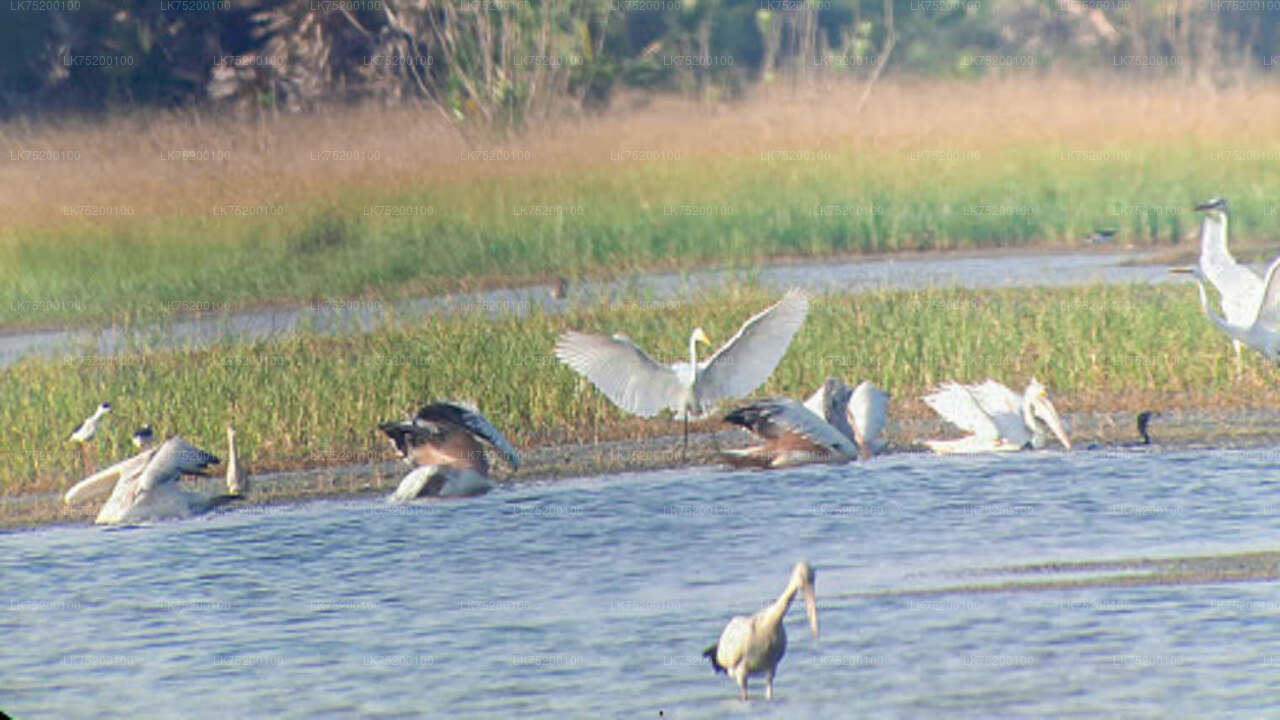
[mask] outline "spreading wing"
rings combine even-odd
[[[1263,280],[1249,268],[1238,263],[1230,253],[1227,244],[1227,221],[1206,217],[1202,220],[1200,265],[1203,273],[1218,291],[1221,297],[1221,306],[1228,322],[1246,327],[1259,311],[1259,305],[1263,292]]]
[[[562,335],[555,347],[555,354],[558,359],[589,380],[614,403],[626,412],[644,417],[654,417],[665,408],[680,413],[685,390],[674,370],[657,362],[627,337],[619,334],[610,338],[573,331],[568,331]]]
[[[498,451],[511,465],[514,469],[518,469],[520,461],[517,451],[493,425],[475,408],[459,403],[436,403],[420,410],[417,419],[440,422],[448,421],[465,429],[473,435],[486,441]]]
[[[173,437],[164,442],[146,464],[139,478],[140,491],[146,492],[161,484],[176,481],[184,474],[201,474],[205,468],[221,461],[216,456],[192,446],[180,437]]]
[[[778,302],[746,321],[732,339],[716,352],[703,366],[697,388],[698,399],[705,406],[713,405],[722,400],[744,396],[752,392],[765,382],[783,357],[794,335],[802,325],[808,312],[809,303],[807,295],[797,289],[792,289]]]
[[[1266,282],[1254,323],[1272,330],[1280,329],[1280,282],[1277,278],[1277,270],[1280,265],[1280,255],[1269,265],[1265,275]]]
[[[1000,437],[1020,447],[1031,440],[1031,434],[1022,415],[1022,398],[1009,388],[989,378],[984,383],[968,387],[970,392],[981,408],[991,419],[998,429]]]
[[[870,382],[862,381],[853,392],[849,402],[848,415],[859,444],[870,451],[874,451],[878,444],[879,438],[887,422],[889,395]]]
[[[127,458],[84,479],[68,490],[64,496],[64,501],[69,505],[75,502],[86,499],[110,489],[120,478],[127,477],[140,471],[146,464],[156,449],[151,449]]]
[[[830,377],[804,402],[804,407],[817,416],[825,420],[848,438],[856,441],[854,429],[850,424],[849,405],[852,392],[844,382],[834,377]]]
[[[968,388],[957,383],[944,383],[938,391],[923,398],[923,401],[944,419],[977,437],[994,441],[1000,437],[1000,430],[989,415],[985,412]]]
[[[768,440],[782,439],[789,434],[798,436],[814,444],[851,457],[858,453],[851,440],[830,424],[796,401],[784,397],[757,401],[734,410],[725,417],[726,422],[746,427],[759,436]]]

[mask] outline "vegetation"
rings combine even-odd
[[[104,422],[97,448],[102,461],[125,455],[133,428],[149,421],[160,435],[178,433],[211,450],[223,447],[223,425],[234,423],[246,462],[257,469],[351,464],[389,456],[374,427],[436,398],[472,399],[519,448],[676,433],[674,422],[627,417],[551,355],[554,339],[567,328],[604,332],[624,330],[661,360],[681,357],[690,327],[700,324],[719,342],[729,337],[745,318],[776,297],[749,287],[678,305],[633,303],[618,308],[594,307],[566,316],[503,317],[491,322],[481,315],[441,317],[411,329],[384,329],[359,338],[302,337],[284,341],[183,352],[150,350],[110,359],[92,355],[71,361],[25,361],[0,374],[0,484],[7,495],[63,489],[79,477],[80,458],[65,434],[102,400],[111,399],[116,411]],[[929,412],[917,398],[943,380],[979,381],[988,375],[1017,386],[1033,375],[1048,384],[1063,412],[1134,408],[1163,409],[1182,407],[1234,409],[1275,405],[1272,371],[1250,354],[1238,379],[1229,343],[1204,320],[1193,290],[1183,285],[1030,290],[901,292],[817,298],[806,324],[761,394],[805,395],[832,373],[850,382],[869,378],[892,392],[891,415],[898,418],[925,417]]]
[[[780,256],[1065,244],[1075,247],[1096,228],[1117,228],[1119,245],[1169,246],[1193,236],[1199,219],[1189,207],[1217,193],[1232,200],[1232,248],[1270,239],[1280,207],[1280,149],[1265,119],[1280,114],[1280,92],[1224,94],[1212,106],[1171,87],[1134,88],[1059,80],[1052,83],[888,84],[858,123],[850,123],[855,93],[825,97],[821,102],[745,103],[732,114],[710,115],[681,103],[661,102],[632,113],[533,132],[517,143],[475,144],[412,111],[349,110],[303,120],[244,123],[181,113],[161,118],[123,118],[103,124],[9,129],[10,161],[0,172],[0,327],[157,318],[254,304],[438,292],[493,283],[523,283],[553,275],[602,276],[650,268],[691,268],[714,264],[749,266]]]

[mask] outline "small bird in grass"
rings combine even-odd
[[[1109,244],[1114,240],[1117,230],[1113,229],[1095,229],[1091,235],[1084,239],[1084,244],[1095,245]]]
[[[803,593],[809,623],[814,639],[818,638],[815,590],[815,573],[807,562],[801,561],[794,566],[789,583],[775,602],[751,616],[736,616],[729,621],[717,643],[704,650],[703,656],[709,658],[713,669],[718,673],[726,673],[735,680],[740,690],[740,699],[748,700],[747,684],[750,676],[764,675],[766,680],[766,699],[772,700],[774,674],[785,653],[787,642],[783,619],[797,592]]]
[[[132,437],[132,443],[136,448],[144,450],[149,448],[154,442],[154,435],[150,425],[146,424],[136,430]]]
[[[99,423],[104,416],[112,411],[112,407],[110,403],[101,403],[92,415],[86,419],[71,432],[69,439],[82,444],[86,443],[96,435]]]

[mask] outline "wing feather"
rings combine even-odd
[[[726,422],[742,425],[761,437],[769,440],[782,438],[787,434],[793,434],[821,447],[852,457],[857,454],[857,450],[849,438],[823,419],[816,415],[803,405],[788,398],[770,398],[751,403],[735,410],[726,416]]]
[[[1000,438],[1000,430],[979,404],[968,387],[955,383],[943,383],[938,391],[926,396],[922,400],[940,416],[947,421],[979,438],[994,440]]]
[[[1219,292],[1223,312],[1227,321],[1233,324],[1247,327],[1258,312],[1263,293],[1263,281],[1253,270],[1237,262],[1231,254],[1227,245],[1227,221],[1225,217],[1218,219],[1207,216],[1202,220],[1200,265],[1204,275]]]
[[[154,453],[154,449],[150,449],[116,463],[84,479],[68,490],[64,496],[64,500],[68,505],[106,491],[121,478],[137,472],[143,467]]]
[[[616,405],[626,412],[644,417],[653,417],[666,408],[679,413],[685,392],[674,370],[657,362],[626,336],[618,334],[611,338],[572,331],[568,331],[561,336],[555,347],[555,355],[562,362],[589,380]]]
[[[140,491],[146,492],[161,484],[176,481],[184,474],[199,474],[208,466],[220,462],[219,458],[189,444],[183,438],[175,436],[165,441],[151,458],[142,471],[139,479]]]
[[[463,405],[451,404],[458,412],[458,423],[474,435],[486,441],[496,449],[511,465],[514,469],[518,469],[520,462],[517,451],[493,425],[477,410],[469,408]]]
[[[802,291],[793,288],[787,292],[781,300],[746,321],[732,339],[717,351],[703,366],[697,386],[698,400],[705,407],[713,405],[722,400],[745,396],[764,384],[785,354],[795,334],[803,324],[809,308],[808,296]]]
[[[1277,282],[1277,269],[1280,265],[1280,256],[1277,256],[1268,267],[1265,275],[1266,279],[1265,291],[1262,296],[1257,312],[1254,323],[1273,331],[1280,329],[1280,282]]]
[[[847,413],[858,443],[866,453],[875,453],[882,445],[880,438],[887,421],[889,395],[870,382],[864,380],[857,387],[851,396]]]
[[[988,378],[985,382],[968,388],[977,403],[998,429],[999,437],[1021,446],[1030,441],[1032,436],[1022,416],[1022,398],[1009,388]]]

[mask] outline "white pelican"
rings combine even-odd
[[[83,444],[92,439],[96,434],[100,420],[113,409],[110,403],[102,403],[91,416],[86,419],[72,431],[69,437],[70,440]]]
[[[1258,301],[1253,307],[1253,314],[1241,322],[1234,322],[1229,318],[1223,318],[1216,314],[1211,307],[1205,287],[1206,276],[1200,267],[1176,268],[1170,272],[1192,275],[1197,282],[1202,308],[1213,324],[1237,342],[1247,345],[1260,353],[1273,363],[1280,363],[1280,296],[1280,288],[1275,281],[1276,271],[1280,264],[1280,256],[1267,268],[1264,289]]]
[[[710,659],[713,669],[718,673],[726,673],[738,684],[741,700],[748,700],[748,676],[764,675],[766,679],[766,699],[772,700],[774,674],[785,653],[787,641],[783,620],[797,591],[803,592],[809,624],[814,637],[819,638],[814,585],[816,575],[807,562],[801,561],[794,566],[788,585],[774,603],[751,616],[735,616],[728,622],[717,643],[706,649],[702,655]]]
[[[489,465],[481,440],[485,441],[510,463],[513,469],[519,469],[518,453],[479,411],[472,407],[458,403],[438,402],[424,407],[410,421],[381,423],[378,428],[388,436],[406,463],[419,466],[404,477],[389,501],[402,502],[425,496],[458,497],[485,494],[490,488]]]
[[[1237,326],[1247,326],[1256,316],[1263,291],[1263,282],[1253,270],[1237,262],[1229,251],[1227,242],[1228,228],[1228,203],[1223,197],[1214,197],[1194,209],[1205,213],[1201,230],[1201,250],[1199,265],[1204,277],[1216,288],[1220,295],[1220,305],[1227,322]],[[1241,355],[1241,341],[1233,336],[1232,340],[1238,363]]]
[[[562,335],[555,346],[555,355],[562,362],[589,380],[624,412],[651,418],[667,408],[684,420],[684,447],[687,448],[689,419],[706,417],[720,401],[749,394],[765,382],[779,363],[808,312],[808,298],[801,290],[792,289],[778,302],[746,321],[732,339],[701,364],[697,357],[697,343],[712,344],[701,327],[693,329],[688,342],[689,360],[668,365],[661,365],[626,336],[619,333],[608,337],[569,331]]]
[[[766,398],[736,408],[724,417],[724,422],[743,427],[764,440],[764,444],[743,449],[726,450],[722,454],[723,460],[736,467],[751,466],[769,468],[789,467],[807,463],[852,460],[858,453],[847,418],[848,404],[851,392],[843,383],[833,378],[827,381],[811,400],[818,400],[817,407],[810,407],[788,398]]]
[[[219,462],[218,458],[189,444],[182,437],[171,437],[159,446],[150,445],[142,452],[95,474],[68,490],[63,500],[69,505],[102,490],[114,483],[113,493],[94,520],[96,524],[136,523],[185,518],[211,510],[241,496],[235,493],[211,496],[205,496],[184,491],[178,482],[182,475],[206,475],[205,468]]]
[[[869,381],[862,381],[854,390],[848,404],[848,415],[862,459],[866,459],[882,451],[886,443],[880,436],[884,429],[887,419],[889,395]]]
[[[1021,398],[1010,389],[990,379],[981,384],[967,386],[955,383],[944,383],[940,390],[923,398],[924,402],[946,420],[971,434],[961,439],[925,441],[925,445],[938,454],[1015,451],[1030,447],[1040,449],[1048,441],[1041,422],[1055,435],[1067,450],[1072,449],[1070,440],[1044,386],[1033,377]]]

